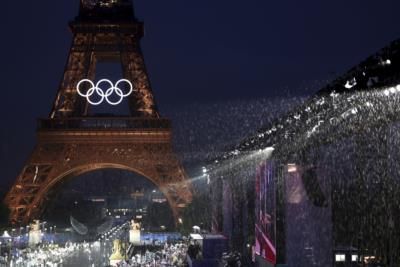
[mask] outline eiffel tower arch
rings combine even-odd
[[[81,0],[79,15],[70,23],[73,39],[63,77],[50,114],[48,119],[38,119],[37,143],[32,154],[29,158],[6,197],[5,202],[11,210],[10,221],[14,224],[27,224],[33,219],[39,218],[45,206],[49,191],[57,185],[69,178],[98,169],[113,168],[131,171],[144,176],[155,184],[165,195],[177,220],[181,211],[191,200],[192,194],[189,180],[172,147],[171,121],[160,116],[154,99],[139,43],[143,33],[143,24],[135,18],[131,0]],[[89,115],[90,102],[78,93],[77,86],[82,79],[95,80],[96,64],[104,60],[121,63],[123,78],[131,82],[134,91],[128,96],[130,116],[121,116],[99,117]]]

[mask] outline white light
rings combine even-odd
[[[292,173],[297,172],[297,168],[296,164],[290,163],[292,164],[287,164],[288,169],[288,173]]]
[[[264,152],[272,152],[276,149],[273,147],[267,147],[262,150]]]
[[[355,78],[354,77],[351,81],[347,81],[345,85],[344,86],[345,88],[350,89],[358,84],[357,83],[357,82]]]
[[[336,254],[335,257],[335,261],[338,262],[345,262],[346,260],[346,255],[344,254]]]
[[[389,89],[390,93],[395,93],[396,91],[397,90],[393,87],[392,87]]]
[[[34,184],[36,180],[38,175],[39,170],[38,166],[35,166],[35,172],[33,180],[33,182]]]
[[[3,235],[1,236],[4,238],[9,238],[10,236],[7,231],[4,231]]]
[[[354,253],[351,258],[352,263],[353,262],[357,262],[358,260],[358,255],[354,255]]]
[[[96,85],[89,79],[83,79],[79,81],[76,88],[79,95],[86,98],[87,101],[92,105],[100,105],[105,99],[108,104],[113,105],[117,105],[121,103],[125,97],[129,96],[133,91],[133,85],[129,80],[125,79],[121,79],[114,84],[110,80],[106,79],[102,79],[97,82]],[[125,82],[129,85],[129,89],[128,93],[124,94],[122,90],[118,87],[121,82]],[[85,94],[81,92],[81,87],[83,83],[89,83],[90,87]],[[114,102],[108,98],[115,93],[120,99]],[[103,83],[108,83],[110,87],[105,91],[99,87]],[[101,99],[97,101],[92,101],[90,98],[96,93]]]
[[[390,93],[389,90],[385,89],[387,90],[384,90],[384,94],[385,96],[389,96]]]

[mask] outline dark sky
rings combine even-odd
[[[284,94],[299,95],[310,93],[307,89],[317,82],[335,77],[400,36],[400,0],[344,0],[326,1],[318,0],[296,1],[281,0],[277,1],[259,0],[240,1],[236,0],[135,0],[137,18],[145,22],[146,35],[141,43],[156,99],[161,107],[168,105],[178,106],[189,103],[223,101],[275,96]],[[14,177],[34,145],[36,118],[47,116],[52,105],[62,74],[71,40],[71,35],[66,24],[78,13],[78,0],[61,1],[52,0],[26,1],[2,1],[0,21],[1,29],[1,69],[2,103],[0,107],[3,122],[1,130],[0,157],[5,180]]]

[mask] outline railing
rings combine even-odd
[[[91,117],[89,118],[81,117],[78,118],[67,118],[45,119],[39,119],[38,124],[38,130],[79,130],[83,129],[92,130],[101,130],[124,129],[171,129],[171,124],[168,119],[148,118],[139,118],[117,117]]]

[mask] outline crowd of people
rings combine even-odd
[[[169,266],[180,267],[187,266],[187,256],[188,247],[186,243],[182,242],[178,242],[174,244],[165,243],[163,247],[155,248],[156,247],[150,248],[152,247],[147,248],[144,253],[138,253],[131,256],[127,262],[121,262],[118,266],[125,267],[151,267],[155,266],[159,267],[165,267]]]
[[[0,262],[6,265],[0,265],[1,266],[29,267],[42,266],[61,266],[66,258],[70,256],[77,251],[82,248],[87,249],[88,244],[75,244],[69,243],[62,247],[57,245],[50,244],[46,245],[38,246],[34,248],[17,249],[10,255],[6,254],[3,256]]]

